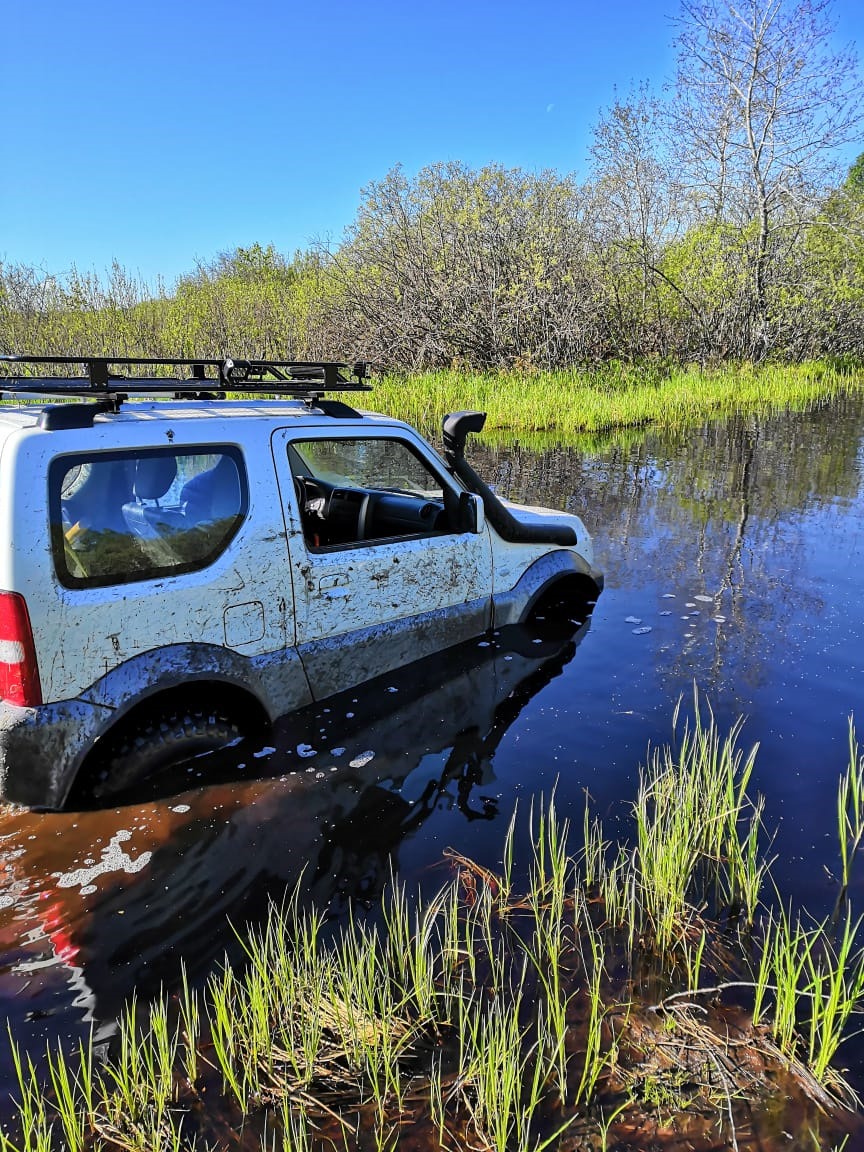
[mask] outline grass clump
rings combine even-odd
[[[849,882],[852,862],[864,836],[864,755],[860,755],[853,719],[849,719],[849,766],[839,782],[837,808],[841,863],[842,891],[845,895]]]
[[[740,751],[740,722],[724,735],[697,697],[691,718],[682,724],[676,710],[673,742],[649,755],[632,805],[633,835],[621,844],[607,839],[601,822],[587,807],[578,852],[569,850],[571,830],[552,799],[534,801],[529,817],[531,848],[522,886],[517,881],[515,815],[506,835],[499,873],[449,851],[451,878],[431,899],[412,898],[394,878],[377,922],[354,920],[334,934],[319,913],[292,900],[245,940],[245,964],[215,972],[200,995],[187,988],[143,1017],[132,1002],[109,1058],[101,1064],[86,1045],[74,1053],[48,1052],[46,1077],[14,1046],[21,1141],[0,1132],[0,1152],[120,1152],[232,1147],[258,1149],[393,1149],[410,1135],[413,1146],[502,1152],[639,1147],[735,1148],[752,1139],[769,1148],[773,1129],[797,1132],[785,1148],[828,1148],[848,1130],[855,1100],[834,1063],[853,1014],[864,998],[864,964],[853,914],[809,925],[801,912],[761,903],[767,875],[761,801],[747,797],[756,751]]]
[[[487,411],[487,431],[506,430],[522,433],[553,431],[560,436],[650,424],[681,425],[708,417],[743,411],[764,412],[786,408],[805,408],[839,394],[860,390],[864,384],[862,372],[821,361],[792,365],[732,365],[719,368],[684,367],[650,364],[630,364],[614,361],[599,367],[556,371],[481,373],[458,369],[384,377],[376,383],[369,406],[418,426],[428,435],[438,434],[443,417],[450,412],[471,408]]]

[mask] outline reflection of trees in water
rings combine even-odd
[[[770,632],[781,642],[795,613],[816,616],[825,607],[819,595],[796,580],[796,571],[805,564],[808,545],[807,516],[826,503],[855,500],[861,489],[864,400],[848,396],[808,412],[741,416],[695,428],[646,430],[642,435],[610,436],[607,448],[585,456],[576,444],[534,455],[517,446],[491,451],[475,447],[473,456],[482,474],[491,479],[500,495],[522,502],[548,505],[581,514],[592,532],[608,585],[636,590],[662,580],[679,596],[668,604],[683,611],[681,594],[711,594],[714,604],[699,604],[700,610],[727,617],[713,634],[710,667],[704,669],[714,683],[722,670],[751,685],[762,680],[760,656]],[[708,644],[708,633],[702,628],[679,649],[680,670],[692,669],[692,648]]]

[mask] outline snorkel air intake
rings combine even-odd
[[[465,445],[468,433],[480,433],[487,418],[484,412],[464,411],[450,414],[443,419],[444,455],[452,471],[470,491],[481,497],[486,516],[500,536],[506,540],[519,543],[545,543],[571,546],[577,544],[577,535],[570,526],[554,524],[526,524],[516,518],[474,471],[464,456]]]

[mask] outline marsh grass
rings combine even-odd
[[[418,427],[426,436],[437,437],[445,414],[473,408],[488,413],[484,439],[493,446],[507,434],[517,433],[523,446],[541,451],[577,434],[595,434],[597,451],[605,444],[601,434],[614,430],[639,429],[647,425],[681,426],[711,417],[743,412],[767,413],[784,409],[801,410],[864,388],[864,371],[858,366],[828,359],[794,364],[727,364],[721,367],[682,366],[648,361],[635,363],[613,360],[597,366],[546,372],[537,370],[480,372],[457,368],[407,374],[386,374],[376,379],[368,401],[362,395],[352,400],[357,406],[388,414]],[[261,394],[231,392],[229,399],[261,398]],[[41,400],[14,399],[14,403],[42,404]]]
[[[753,805],[746,794],[757,750],[755,746],[745,757],[738,746],[742,724],[739,720],[725,736],[721,736],[709,708],[706,721],[697,695],[692,715],[674,743],[652,753],[647,768],[642,770],[634,810],[637,832],[635,871],[640,889],[633,920],[641,933],[661,955],[686,941],[690,924],[688,909],[699,885],[705,897],[713,890],[714,905],[735,912],[742,906],[748,923],[753,921],[767,864],[758,854],[763,805],[760,799]],[[634,914],[633,895],[626,904],[629,916]],[[680,702],[672,724],[677,736]],[[619,908],[624,899],[612,902]]]
[[[527,373],[509,372],[481,374],[456,369],[405,376],[385,376],[376,383],[370,406],[421,427],[426,434],[436,434],[446,413],[470,408],[487,411],[487,431],[506,430],[530,435],[554,432],[557,437],[651,424],[679,425],[708,417],[742,411],[762,412],[784,408],[803,408],[864,387],[864,374],[822,361],[791,365],[736,365],[713,369],[646,364],[629,364],[615,361],[593,369]]]
[[[858,919],[812,924],[771,895],[767,909],[761,902],[767,868],[762,804],[747,797],[756,750],[741,752],[739,723],[724,735],[697,695],[685,722],[676,709],[672,743],[649,754],[632,808],[633,840],[615,843],[586,805],[579,852],[569,849],[570,829],[552,797],[535,799],[527,816],[532,848],[522,873],[515,858],[515,814],[505,837],[500,875],[451,850],[452,878],[429,898],[411,894],[393,877],[378,920],[356,917],[334,934],[318,911],[301,907],[296,895],[243,940],[244,964],[221,967],[197,993],[184,981],[175,1000],[161,1000],[145,1013],[132,1000],[108,1061],[98,1061],[91,1045],[47,1052],[47,1076],[12,1042],[21,1140],[0,1132],[0,1151],[167,1152],[220,1146],[226,1130],[240,1149],[393,1149],[408,1122],[423,1147],[538,1152],[565,1139],[576,1148],[648,1140],[674,1117],[693,1148],[717,1147],[718,1131],[732,1148],[740,1116],[781,1114],[792,1094],[797,1117],[810,1106],[821,1115],[826,1140],[842,1138],[841,1104],[851,1097],[833,1062],[864,992]]]
[[[849,765],[839,782],[837,806],[839,839],[841,860],[842,893],[847,891],[853,861],[864,836],[864,755],[860,755],[853,718],[849,718]]]

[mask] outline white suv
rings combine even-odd
[[[326,392],[365,390],[365,365],[355,366],[353,383],[335,363],[0,357],[2,403],[0,426],[0,798],[30,806],[57,807],[83,796],[112,796],[163,764],[214,748],[297,708],[489,629],[523,620],[550,596],[593,600],[602,586],[589,535],[575,515],[504,504],[481,482],[463,456],[466,434],[482,428],[482,413],[457,413],[445,420],[443,458],[409,425],[324,398]],[[242,391],[247,399],[223,399],[225,390]],[[21,392],[44,398],[22,404]]]

